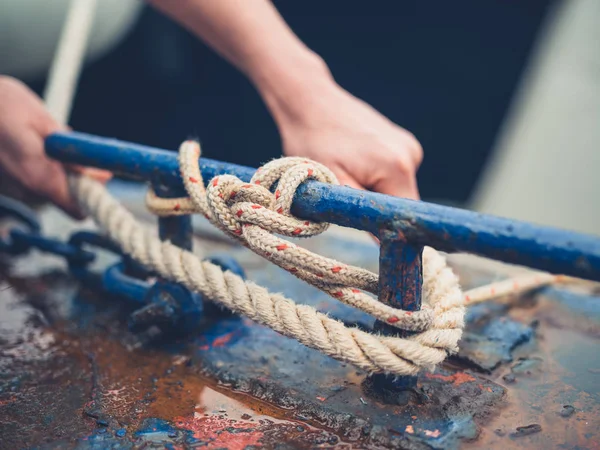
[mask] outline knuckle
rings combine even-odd
[[[395,152],[391,154],[392,156],[391,161],[389,161],[389,165],[390,169],[396,173],[400,172],[402,174],[407,175],[412,174],[415,170],[415,165],[413,162],[412,156],[409,155],[405,152]]]
[[[421,144],[414,134],[410,132],[406,131],[406,145],[409,152],[414,162],[418,166],[422,162],[423,158],[423,149]]]

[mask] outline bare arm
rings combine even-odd
[[[293,94],[301,94],[304,89],[300,85],[311,83],[334,84],[326,65],[320,58],[303,44],[283,20],[269,0],[148,0],[148,2],[163,11],[206,42],[247,76],[255,85],[271,109],[287,101],[283,98]]]
[[[282,138],[284,154],[310,157],[327,165],[335,172],[342,183],[358,188],[366,188],[393,195],[418,198],[416,173],[422,158],[422,149],[413,135],[390,121],[368,105],[353,96],[336,84],[323,60],[303,44],[287,25],[269,0],[146,0],[151,4],[163,11],[201,38],[240,70],[254,83],[275,119]]]

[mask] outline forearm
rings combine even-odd
[[[151,4],[164,12],[198,36],[244,73],[253,82],[274,114],[286,106],[286,98],[298,96],[311,89],[307,85],[307,79],[312,84],[332,82],[328,69],[322,60],[302,43],[283,20],[269,0],[146,0]]]

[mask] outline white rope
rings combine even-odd
[[[95,8],[97,0],[71,0],[66,18],[53,60],[45,90],[44,97],[47,109],[60,124],[67,124],[70,116],[73,100],[82,66],[89,35],[92,28]]]
[[[354,328],[350,328],[307,305],[298,305],[279,294],[270,293],[265,289],[230,272],[224,272],[217,266],[199,259],[194,255],[167,242],[161,242],[154,232],[144,227],[97,182],[86,177],[72,176],[70,180],[73,192],[81,204],[114,241],[122,246],[123,251],[161,276],[181,284],[196,292],[200,292],[208,298],[298,341],[307,346],[371,372],[383,372],[401,375],[415,374],[423,368],[432,368],[445,359],[448,353],[455,351],[462,332],[464,311],[462,298],[457,279],[440,255],[428,248],[424,255],[424,296],[435,317],[431,328],[408,338],[387,337],[375,335]]]

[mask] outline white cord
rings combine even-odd
[[[88,40],[93,24],[94,13],[96,8],[97,0],[71,0],[66,18],[52,63],[44,95],[46,107],[55,119],[62,124],[67,124],[70,117],[75,93],[83,63]]]

